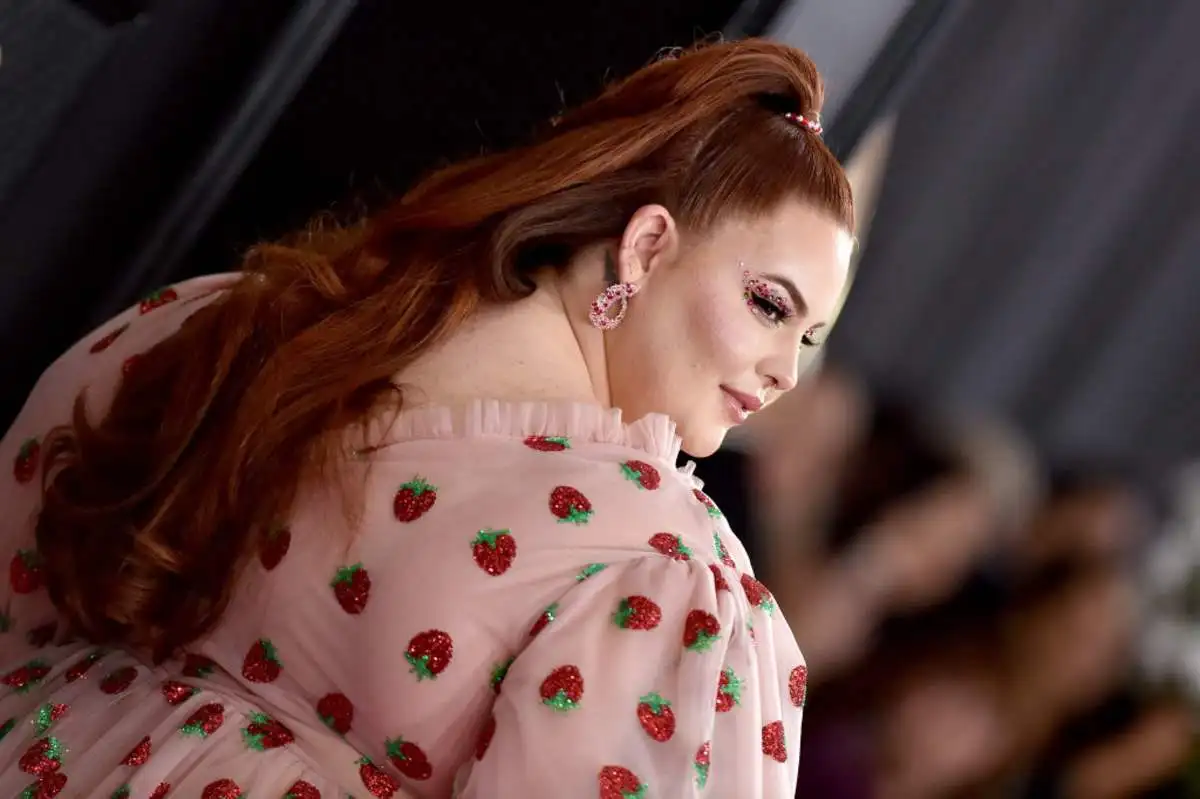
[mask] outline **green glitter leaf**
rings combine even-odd
[[[560,690],[552,697],[543,699],[543,703],[556,710],[564,712],[572,710],[578,707],[578,702],[570,698],[565,690]]]
[[[498,692],[512,665],[515,661],[515,657],[509,657],[507,660],[493,667],[491,678],[491,684],[494,690]]]
[[[721,693],[730,696],[735,705],[740,705],[741,691],[743,685],[743,681],[736,674],[732,668],[726,668],[722,673],[724,680],[719,689]]]
[[[583,581],[600,572],[607,568],[607,564],[601,563],[591,563],[584,567],[576,577],[577,581]]]

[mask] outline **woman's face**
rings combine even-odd
[[[605,335],[611,401],[632,421],[652,412],[667,413],[677,424],[685,452],[699,458],[718,449],[727,431],[796,385],[802,353],[825,338],[843,290],[853,245],[852,236],[827,214],[799,201],[788,201],[765,217],[729,219],[699,238],[680,233],[666,210],[656,206],[643,207],[631,220],[618,251],[617,274],[620,280],[632,280],[640,287],[621,326]]]

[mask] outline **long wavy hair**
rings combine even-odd
[[[618,237],[635,209],[656,202],[671,210],[685,233],[701,233],[730,214],[764,214],[789,197],[809,201],[851,230],[854,223],[850,187],[840,166],[818,136],[782,116],[787,111],[817,117],[823,96],[814,64],[799,50],[757,39],[676,50],[609,88],[598,98],[556,119],[526,146],[462,162],[431,174],[391,206],[355,225],[325,227],[251,249],[243,261],[244,276],[221,297],[199,310],[124,380],[103,420],[89,424],[81,395],[71,424],[50,435],[37,537],[53,601],[81,634],[97,642],[126,645],[163,660],[216,625],[243,568],[274,523],[286,517],[302,483],[328,479],[345,430],[401,400],[391,380],[435,343],[448,337],[482,304],[511,302],[531,294],[533,270],[565,264],[579,247]]]

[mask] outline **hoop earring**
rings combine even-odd
[[[615,283],[607,288],[592,302],[589,313],[589,320],[594,327],[603,331],[613,330],[621,324],[628,308],[628,300],[639,292],[639,285],[632,283]],[[619,304],[615,316],[609,316],[609,311],[614,304]]]

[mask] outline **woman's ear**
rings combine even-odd
[[[680,248],[678,228],[672,214],[663,205],[651,204],[639,208],[631,217],[624,230],[615,259],[606,260],[606,269],[615,269],[615,275],[605,275],[616,282],[638,283],[658,265],[675,258]]]

